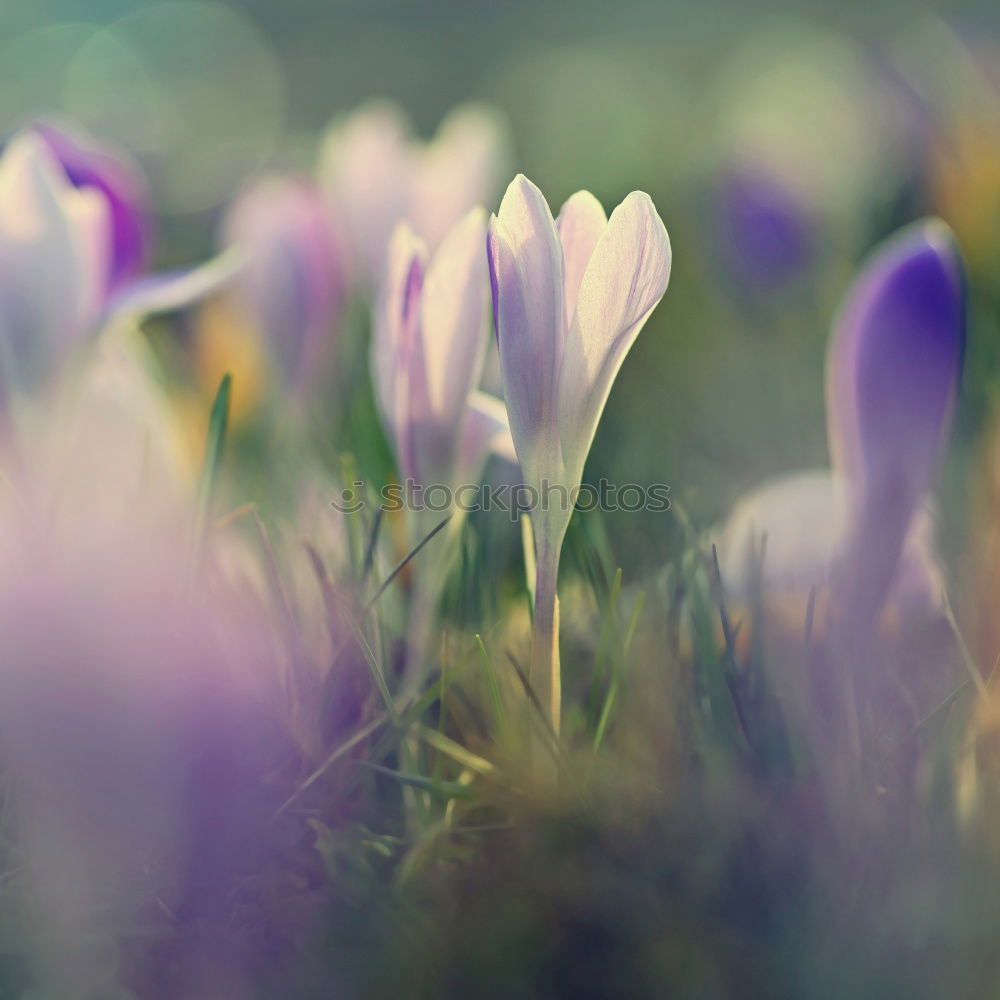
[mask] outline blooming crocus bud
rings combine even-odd
[[[924,502],[949,424],[962,363],[964,336],[964,293],[958,254],[947,227],[935,220],[910,225],[879,249],[851,288],[834,330],[827,361],[827,422],[833,470],[787,476],[749,495],[737,504],[720,538],[719,553],[724,584],[737,601],[748,596],[753,551],[767,538],[761,581],[766,591],[807,594],[810,588],[830,586],[837,611],[853,628],[866,629],[887,602],[905,617],[925,618],[941,610],[942,592]]]
[[[827,366],[828,427],[834,472],[846,481],[852,528],[843,558],[852,586],[852,603],[860,610],[880,603],[892,578],[910,523],[930,484],[951,417],[963,358],[965,297],[960,261],[949,229],[937,220],[915,223],[886,243],[876,254],[851,289],[833,334]]]
[[[487,342],[488,288],[485,252],[486,216],[481,207],[469,211],[448,233],[433,256],[405,222],[398,225],[392,237],[383,284],[377,305],[371,360],[376,399],[385,429],[395,451],[399,470],[406,483],[425,490],[438,486],[453,492],[448,529],[437,543],[433,561],[419,561],[415,572],[404,696],[414,695],[430,639],[436,606],[456,549],[464,510],[453,502],[461,487],[477,485],[491,450],[513,459],[513,450],[503,402],[478,391]],[[441,505],[423,515],[418,510],[406,521],[412,546],[426,536],[443,512]]]
[[[333,324],[343,301],[342,254],[319,193],[310,181],[273,175],[251,184],[232,204],[223,223],[224,244],[240,249],[247,261],[236,288],[268,344],[287,385],[298,389],[323,368],[333,340]]]
[[[814,250],[813,220],[798,193],[774,171],[750,164],[729,168],[721,178],[717,192],[716,234],[719,254],[729,275],[748,291],[765,292],[784,286],[799,277],[810,265]]]
[[[47,122],[39,122],[31,125],[31,131],[41,137],[51,153],[57,159],[70,183],[78,189],[93,189],[99,192],[107,204],[108,243],[110,255],[107,277],[107,294],[115,292],[127,281],[137,276],[147,265],[150,247],[151,216],[148,193],[144,177],[137,164],[120,152],[97,144],[79,132]]]
[[[539,487],[544,479],[572,490],[581,483],[584,464],[611,387],[627,352],[668,285],[671,256],[668,235],[647,194],[632,192],[607,220],[601,205],[586,191],[569,198],[555,223],[540,190],[520,174],[511,184],[489,229],[488,254],[504,388],[515,448],[528,483]],[[544,542],[555,545],[561,543],[561,534]]]
[[[107,204],[99,192],[91,188],[77,189],[70,183],[42,138],[28,131],[13,138],[0,157],[0,382],[5,398],[13,388],[31,389],[50,376],[59,360],[90,330],[101,312],[108,273]]]
[[[474,206],[492,201],[498,189],[506,159],[506,132],[496,113],[474,105],[457,108],[443,121],[435,138],[426,144],[413,139],[410,123],[395,105],[379,102],[364,107],[328,132],[320,155],[319,172],[320,185],[332,212],[343,221],[355,258],[358,279],[371,282],[380,271],[395,223],[406,220],[433,252],[453,225]]]
[[[626,353],[667,288],[672,254],[667,233],[647,194],[632,192],[607,219],[601,205],[586,191],[571,196],[555,222],[541,192],[521,174],[512,181],[489,228],[488,255],[505,396],[513,440],[526,482],[544,496],[552,485],[564,488],[569,499],[580,485],[585,461],[611,388]],[[555,591],[559,554],[573,505],[566,499],[560,503],[542,503],[533,516],[537,562],[535,636],[551,648],[533,650],[533,662],[557,653],[557,611]],[[547,695],[556,729],[559,715],[558,660]],[[548,673],[548,661],[539,668]]]
[[[385,280],[378,303],[372,349],[372,366],[377,400],[386,430],[395,449],[401,474],[419,485],[457,486],[460,472],[477,478],[496,438],[509,440],[503,404],[476,392],[485,357],[488,284],[484,250],[486,215],[480,207],[469,212],[453,227],[430,260],[426,246],[404,222],[398,226],[391,241]]]

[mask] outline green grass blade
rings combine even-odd
[[[211,503],[221,463],[229,416],[232,378],[227,372],[222,378],[211,409],[206,444],[204,460],[197,493],[192,543],[192,570],[199,563],[204,546]]]

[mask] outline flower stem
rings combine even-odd
[[[557,547],[554,553],[543,551],[538,554],[530,669],[530,679],[543,710],[547,711],[554,733],[559,735],[561,715],[561,679],[559,649],[559,609],[557,591],[559,552]]]

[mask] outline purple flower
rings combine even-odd
[[[716,215],[716,232],[719,252],[728,273],[744,287],[759,291],[773,290],[795,280],[811,265],[814,252],[814,222],[806,206],[796,192],[773,170],[748,163],[732,167],[723,174],[717,190]]]
[[[345,299],[343,249],[331,225],[319,192],[310,181],[291,177],[265,176],[245,189],[231,205],[222,226],[224,244],[240,249],[247,262],[236,287],[262,330],[288,386],[301,387],[325,367],[334,338],[334,323]]]
[[[511,183],[489,228],[488,254],[505,398],[514,443],[526,483],[542,493],[546,485],[562,487],[570,498],[581,482],[584,464],[615,377],[632,343],[667,288],[672,254],[666,230],[648,196],[634,191],[607,218],[601,205],[586,191],[571,196],[555,221],[540,190],[520,174]],[[559,728],[558,613],[555,589],[561,545],[572,513],[572,502],[542,505],[533,513],[537,567],[534,662],[544,678],[555,728]]]
[[[63,170],[68,181],[77,189],[93,189],[100,193],[107,206],[108,243],[110,254],[107,278],[107,290],[109,294],[118,290],[124,283],[140,274],[147,266],[151,244],[151,216],[148,193],[144,177],[136,164],[119,152],[97,144],[82,133],[47,122],[37,122],[31,126],[31,131],[40,136]]]
[[[940,608],[941,593],[924,502],[948,431],[963,360],[965,296],[959,256],[949,230],[940,221],[928,220],[910,225],[880,247],[850,289],[834,329],[827,361],[827,420],[833,471],[795,474],[768,485],[744,498],[735,508],[718,543],[724,581],[737,598],[744,595],[750,576],[750,553],[766,532],[767,550],[763,571],[766,589],[808,591],[812,586],[830,586],[839,612],[854,626],[867,628],[888,599],[896,608],[919,615]]]

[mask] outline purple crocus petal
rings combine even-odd
[[[720,253],[730,275],[745,287],[765,291],[779,287],[795,279],[808,268],[814,254],[814,235],[812,221],[805,206],[793,190],[774,172],[752,164],[728,169],[719,186],[717,208],[717,229]]]
[[[91,188],[99,191],[107,202],[111,257],[108,276],[108,293],[113,292],[144,269],[148,259],[150,246],[151,216],[146,182],[138,166],[122,155],[94,144],[78,133],[47,122],[37,122],[31,129],[41,137],[61,165],[70,183],[79,188]]]
[[[451,482],[456,458],[457,433],[469,395],[481,377],[486,340],[487,294],[487,270],[483,246],[486,228],[485,211],[476,208],[452,228],[430,261],[420,294],[419,315],[407,361],[408,417],[415,477],[422,484]]]
[[[323,369],[332,337],[331,325],[343,298],[342,257],[317,188],[304,179],[274,176],[261,179],[246,189],[231,206],[223,225],[224,243],[242,249],[248,261],[239,286],[252,314],[265,335],[290,387],[297,388]]]
[[[667,232],[647,194],[634,191],[615,209],[595,247],[580,286],[576,310],[568,332],[559,380],[559,424],[564,462],[571,484],[579,483],[587,453],[618,370],[645,321],[666,291],[671,267],[671,249]]]
[[[940,221],[930,220],[912,225],[887,242],[875,255],[851,288],[835,328],[828,359],[828,406],[830,439],[835,469],[858,483],[881,477],[888,462],[900,469],[900,478],[910,484],[908,493],[922,494],[928,483],[951,412],[964,350],[964,288],[958,251],[948,228]]]
[[[572,322],[583,277],[597,243],[607,226],[607,217],[602,205],[590,192],[580,191],[575,194],[563,205],[556,222],[563,250],[565,277],[565,313],[568,322]]]
[[[540,480],[543,474],[561,479],[557,401],[559,371],[566,335],[562,249],[551,214],[540,190],[520,174],[511,183],[489,229],[488,252],[501,363],[511,431],[521,465],[529,481]]]
[[[964,289],[959,257],[950,231],[940,221],[927,220],[908,227],[880,248],[851,289],[835,329],[828,360],[828,428],[835,471],[847,480],[855,510],[853,535],[844,553],[845,574],[856,592],[851,605],[877,609],[894,571],[910,521],[930,483],[951,416],[964,352]],[[851,573],[864,555],[865,573]]]

